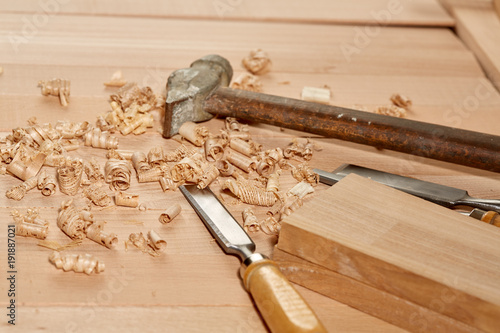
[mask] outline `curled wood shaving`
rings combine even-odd
[[[152,168],[154,169],[145,170],[141,170],[137,172],[138,182],[141,183],[150,182],[154,182],[158,181],[162,177],[164,172],[161,169],[157,168]]]
[[[95,148],[112,149],[118,149],[118,138],[111,136],[109,132],[102,132],[99,128],[95,128],[85,134],[84,139],[85,139],[84,144],[86,146],[90,146]]]
[[[111,202],[111,198],[104,190],[101,182],[94,182],[89,186],[83,189],[83,194],[89,199],[96,205],[101,207],[105,207],[109,205]]]
[[[305,181],[312,185],[314,185],[318,184],[319,180],[319,175],[315,173],[311,167],[306,163],[303,163],[296,167],[293,167],[291,171],[292,175],[296,180],[300,182],[304,180]]]
[[[59,252],[55,251],[49,256],[49,261],[53,264],[59,269],[63,269],[65,272],[69,271],[73,271],[77,273],[85,273],[89,275],[93,273],[102,273],[105,269],[105,265],[92,255],[88,254],[65,254],[63,255]]]
[[[100,169],[100,166],[96,159],[97,158],[92,157],[89,161],[84,164],[84,171],[89,181],[96,182],[104,181],[104,175]]]
[[[249,55],[242,59],[242,63],[243,67],[253,74],[260,75],[264,74],[270,71],[272,67],[272,63],[267,53],[260,49],[253,49],[249,54]]]
[[[82,217],[80,210],[73,206],[73,201],[72,199],[62,202],[61,207],[58,214],[57,220],[57,224],[60,229],[67,235],[72,239],[76,239],[83,240],[86,236],[85,231],[87,223]]]
[[[198,182],[197,187],[201,189],[205,188],[215,180],[216,180],[219,175],[220,175],[220,171],[219,170],[215,164],[209,164],[208,166],[204,168],[203,172]]]
[[[315,144],[307,139],[306,143],[300,143],[297,138],[294,138],[286,148],[284,149],[283,154],[285,158],[291,158],[295,156],[301,157],[307,161],[311,160],[313,152],[315,148]]]
[[[279,235],[279,233],[281,229],[281,222],[278,220],[273,216],[268,216],[267,218],[262,221],[261,221],[259,225],[261,230],[266,234],[271,235]]]
[[[172,178],[166,177],[160,177],[159,182],[161,187],[164,192],[168,190],[170,190],[175,191],[178,187],[184,183],[184,181],[175,182]]]
[[[272,206],[277,201],[277,197],[274,193],[265,191],[265,190],[257,187],[248,183],[231,179],[227,179],[222,185],[222,191],[227,189],[237,197],[244,203],[261,206]]]
[[[174,204],[161,213],[159,217],[159,221],[163,224],[165,224],[171,222],[174,218],[180,214],[181,210],[181,206],[178,204]]]
[[[112,233],[113,234],[108,234],[103,231],[104,223],[94,223],[90,225],[86,228],[86,236],[93,241],[102,245],[110,249],[116,246],[118,239],[116,235]]]
[[[170,162],[178,162],[184,158],[187,157],[191,156],[199,152],[199,148],[195,148],[191,149],[184,145],[181,145],[173,151],[164,154],[165,161]]]
[[[188,121],[183,124],[179,129],[179,134],[190,142],[196,146],[201,147],[210,134],[207,127]]]
[[[241,73],[231,84],[231,88],[245,90],[255,92],[262,92],[262,84],[259,78],[256,76],[252,74],[248,73]]]
[[[119,71],[114,72],[111,77],[109,81],[103,83],[107,87],[123,87],[126,83],[127,85],[127,80],[123,79],[123,75],[121,70],[117,70]]]
[[[199,152],[198,153],[191,156],[185,158],[180,161],[172,168],[170,173],[171,177],[175,181],[198,182],[203,175],[203,171],[206,167],[207,163]]]
[[[279,179],[281,172],[281,170],[277,170],[269,176],[267,182],[266,187],[266,191],[269,192],[278,193],[280,185]]]
[[[44,220],[39,217],[39,209],[28,209],[27,214],[25,215],[21,214],[16,210],[12,210],[11,214],[15,222],[17,236],[31,237],[40,239],[44,239],[47,237],[49,224],[48,221]]]
[[[408,111],[410,110],[412,106],[412,102],[407,96],[398,94],[393,94],[390,98],[391,102],[396,106],[404,109]]]
[[[136,152],[128,150],[109,149],[106,155],[107,159],[111,159],[132,160],[133,154]]]
[[[247,208],[242,212],[244,224],[243,225],[245,231],[248,232],[257,232],[260,230],[260,226],[257,218],[254,212],[251,208]]]
[[[157,146],[150,149],[147,156],[148,162],[151,166],[159,166],[165,162],[165,159],[163,149],[161,146]]]
[[[151,169],[151,167],[148,162],[146,155],[142,152],[134,152],[131,159],[133,166],[137,173],[147,170]]]
[[[135,82],[127,84],[117,91],[117,93],[110,96],[111,101],[115,101],[123,110],[129,107],[134,103],[141,107],[144,112],[148,111],[152,108],[156,106],[158,102],[158,97],[155,95],[150,87],[146,87],[140,88]]]
[[[115,123],[117,123],[120,121],[113,119],[111,120],[112,124],[108,124],[108,123],[104,117],[103,115],[98,115],[96,121],[96,128],[98,128],[102,131],[105,132],[114,133],[117,129]]]
[[[58,167],[57,170],[57,177],[59,184],[60,189],[62,193],[69,195],[74,195],[78,192],[81,182],[84,169],[82,160],[78,159],[68,159],[65,164]]]
[[[229,151],[226,156],[228,162],[232,164],[242,170],[248,173],[253,169],[255,169],[256,164],[254,160],[240,153],[233,151]]]
[[[375,108],[375,113],[383,115],[384,115],[403,118],[406,117],[406,110],[403,108],[393,105],[389,105],[391,106],[381,106],[376,109]]]
[[[233,131],[221,130],[221,138],[226,142],[228,142],[234,139],[239,139],[247,141],[251,139],[250,133],[246,131]]]
[[[302,198],[309,194],[313,193],[314,192],[314,188],[307,182],[303,180],[290,189],[287,193],[287,194],[295,196],[299,198]]]
[[[218,160],[215,164],[220,173],[220,175],[225,176],[223,177],[231,176],[235,170],[234,166],[226,160]]]
[[[282,210],[282,217],[288,216],[290,215],[299,208],[303,205],[303,200],[299,197],[288,197],[290,198],[286,201],[284,206]]]
[[[127,190],[130,186],[130,181],[132,169],[129,160],[120,160],[110,159],[106,162],[104,170],[105,181],[110,184],[110,189],[118,191],[123,191]]]
[[[205,141],[204,145],[204,149],[205,155],[206,160],[212,162],[218,161],[224,158],[224,147],[221,140],[213,138],[209,138]]]
[[[152,230],[148,232],[148,238],[146,239],[142,233],[133,233],[129,235],[129,239],[125,243],[125,247],[127,251],[129,246],[133,246],[145,253],[147,253],[155,257],[159,256],[162,251],[166,248],[166,242],[155,232]]]
[[[262,145],[258,144],[253,141],[245,141],[241,139],[237,138],[230,140],[229,145],[232,149],[247,156],[251,156],[255,155],[262,150]]]
[[[87,121],[81,122],[58,121],[55,126],[55,130],[59,133],[60,138],[65,139],[71,139],[83,137],[87,132],[91,130],[91,126]],[[31,128],[33,128],[40,132],[40,127],[38,129],[36,125]]]
[[[226,117],[225,120],[225,127],[227,131],[236,132],[247,132],[248,134],[249,128],[248,130],[248,125],[241,124],[236,118],[230,117]]]
[[[59,97],[60,103],[63,106],[67,106],[69,98],[70,92],[70,81],[68,80],[57,78],[55,78],[47,81],[43,80],[38,81],[38,85],[41,89],[41,93],[44,97],[50,95]]]
[[[121,192],[116,192],[115,197],[115,202],[117,206],[123,206],[136,208],[139,204],[139,195],[129,193]]]
[[[10,199],[16,200],[18,201],[22,199],[28,191],[36,187],[38,182],[37,177],[32,177],[30,178],[19,185],[17,185],[6,191],[6,197]]]
[[[7,167],[7,171],[11,173],[22,180],[26,180],[36,175],[42,167],[46,158],[46,154],[42,153],[37,153],[23,145],[20,145],[15,155],[10,163]]]

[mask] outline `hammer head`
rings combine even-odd
[[[178,130],[182,124],[188,121],[196,122],[208,120],[214,116],[203,110],[203,102],[207,96],[220,86],[228,86],[231,80],[233,73],[230,63],[224,58],[218,55],[208,55],[193,62],[189,68],[177,70],[172,73],[168,79],[167,86],[167,95],[165,109],[165,117],[163,133],[164,137],[169,138],[178,133]]]

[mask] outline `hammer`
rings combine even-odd
[[[228,60],[218,55],[208,55],[193,62],[189,68],[176,70],[168,77],[164,129],[163,136],[168,138],[176,134],[183,123],[189,121],[198,122],[207,120],[217,115],[264,123],[372,146],[381,149],[387,149],[500,173],[500,137],[483,133],[377,114],[260,93],[228,88],[233,74],[232,68]]]

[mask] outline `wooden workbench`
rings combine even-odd
[[[128,2],[114,1],[81,3],[55,0],[48,7],[35,0],[12,3],[3,0],[0,4],[0,103],[0,135],[5,136],[13,128],[27,126],[27,119],[35,115],[40,123],[64,120],[94,122],[96,115],[109,110],[108,97],[114,90],[102,86],[116,70],[121,70],[127,80],[150,86],[158,93],[164,93],[167,76],[175,69],[187,67],[194,59],[216,52],[229,59],[237,75],[244,71],[239,62],[251,49],[262,48],[271,55],[274,70],[262,78],[265,93],[299,98],[303,86],[329,86],[334,94],[330,104],[371,108],[389,103],[389,97],[396,92],[410,96],[414,106],[407,118],[490,133],[498,134],[500,96],[473,53],[454,32],[455,18],[433,0],[415,2],[401,0],[397,8],[388,7],[388,1],[273,1],[210,1]],[[265,326],[238,276],[239,260],[223,253],[179,192],[162,192],[157,183],[139,184],[134,180],[129,191],[138,194],[148,208],[144,212],[131,208],[94,209],[95,219],[107,221],[106,229],[117,234],[121,242],[115,250],[108,250],[88,240],[75,250],[96,255],[106,263],[106,272],[94,276],[61,272],[48,262],[49,250],[38,246],[36,239],[17,237],[16,328],[21,331],[80,332],[96,331],[241,332],[266,332]],[[315,153],[310,165],[328,171],[343,163],[352,163],[466,189],[475,197],[500,198],[500,175],[493,173],[336,140],[317,137],[323,150]],[[316,293],[296,286],[331,332],[397,332],[401,329]],[[49,239],[65,243],[69,240],[56,226],[57,211],[66,195],[59,193],[47,198],[32,190],[19,202],[2,197],[0,201],[0,249],[6,254],[6,224],[11,221],[10,210],[40,207],[41,216],[50,221]],[[126,253],[122,243],[131,232],[144,232],[153,228],[168,241],[167,251],[157,259],[131,249]],[[253,123],[251,130],[254,139],[266,148],[285,147],[293,137],[310,135]],[[121,149],[147,151],[158,144],[166,150],[179,146],[176,141],[163,139],[155,129],[139,136],[118,136]],[[41,96],[37,81],[59,76],[71,80],[70,105],[63,109],[56,98]],[[1,331],[8,326],[5,314],[7,302],[6,255],[2,255],[0,279]],[[184,211],[172,224],[162,225],[157,221],[161,211],[177,201]],[[252,236],[260,252],[271,255],[276,238],[259,233]],[[86,159],[93,156],[103,163],[105,150],[83,147],[70,154]],[[0,194],[21,181],[10,175],[1,175]],[[214,134],[223,126],[223,120],[213,119],[206,124]],[[244,205],[227,205],[240,222]],[[84,204],[84,199],[78,195],[74,202]],[[126,224],[127,221],[141,221],[143,225]],[[285,186],[294,180],[285,178]],[[317,193],[327,187],[319,185]]]

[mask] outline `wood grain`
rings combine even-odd
[[[279,266],[284,275],[291,281],[341,302],[412,332],[478,332],[478,330],[446,316],[368,285],[333,271],[290,254],[276,247],[273,252],[273,259]]]
[[[500,31],[500,18],[493,9],[485,9],[463,8],[454,8],[453,13],[457,20],[457,33],[464,42],[474,53],[483,67],[488,77],[495,86],[500,90],[500,34],[497,32]]]
[[[454,21],[439,5],[438,0],[422,0],[417,3],[407,0],[392,2],[385,0],[361,0],[346,2],[342,2],[323,0],[296,0],[290,1],[280,0],[271,2],[263,0],[251,1],[235,0],[231,1],[227,0],[206,1],[198,0],[176,0],[165,2],[154,0],[148,0],[140,3],[132,2],[124,3],[116,0],[103,2],[80,2],[59,0],[53,2],[51,7],[34,0],[11,4],[0,4],[0,11],[29,14],[46,12],[50,15],[61,14],[118,16],[130,17],[135,16],[157,17],[222,20],[282,21],[301,23],[305,22],[324,23],[365,24],[402,25],[429,26],[452,26]]]
[[[285,219],[280,236],[278,248],[371,286],[438,312],[474,327],[491,332],[495,331],[500,317],[500,294],[496,285],[500,270],[500,256],[495,249],[500,232],[498,228],[479,222],[423,200],[400,192],[356,175],[350,175]]]

